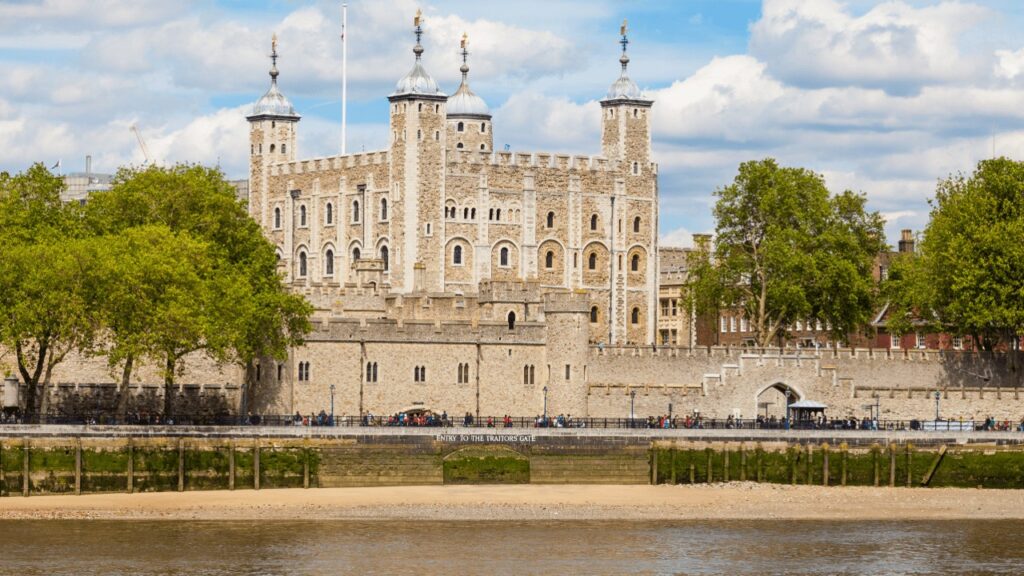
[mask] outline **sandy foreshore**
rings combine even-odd
[[[0,519],[295,520],[315,519],[558,520],[591,520],[810,519],[833,520],[963,519],[1024,519],[1024,490],[868,488],[833,488],[743,483],[689,486],[563,486],[541,485],[507,486],[435,486],[228,491],[60,496],[7,497],[0,499]]]

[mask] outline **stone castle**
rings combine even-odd
[[[658,248],[658,168],[651,160],[650,115],[652,104],[628,75],[627,37],[623,26],[620,74],[601,103],[602,154],[594,157],[494,151],[492,118],[486,102],[471,90],[465,37],[462,46],[462,82],[452,96],[445,95],[426,71],[418,18],[412,68],[388,97],[390,145],[383,151],[299,160],[296,139],[300,117],[278,86],[277,51],[273,46],[270,88],[250,113],[250,212],[277,248],[283,281],[315,304],[314,332],[282,362],[266,358],[247,376],[237,367],[216,365],[202,357],[187,360],[176,400],[183,412],[247,409],[261,414],[307,414],[331,408],[339,415],[385,414],[416,409],[482,416],[558,414],[614,418],[660,414],[701,414],[709,417],[783,415],[788,401],[807,400],[828,404],[830,417],[866,416],[874,409],[883,418],[923,418],[941,401],[944,417],[1020,419],[1021,354],[980,354],[961,351],[842,349],[766,350],[697,345],[693,316],[676,304],[685,276],[685,252]],[[53,405],[102,410],[117,388],[102,358],[59,364],[48,396]],[[160,370],[142,368],[133,384],[137,406],[160,406]],[[241,399],[245,378],[255,378],[254,397]]]

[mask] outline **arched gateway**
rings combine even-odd
[[[764,386],[758,390],[755,396],[756,409],[755,414],[768,418],[774,417],[778,419],[786,418],[786,405],[805,399],[804,395],[799,389],[780,381]]]

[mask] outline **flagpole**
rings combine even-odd
[[[346,154],[347,128],[347,3],[343,3],[342,24],[342,32],[341,36],[342,44],[342,118],[341,141],[341,155]]]

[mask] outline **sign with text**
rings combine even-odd
[[[531,443],[535,440],[532,434],[511,434],[489,433],[476,433],[472,434],[442,434],[437,437],[439,441],[450,443],[485,443],[514,444]]]

